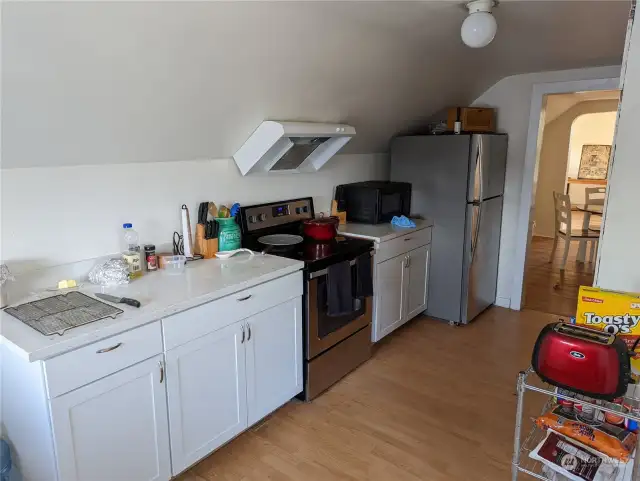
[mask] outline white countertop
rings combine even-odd
[[[416,223],[416,228],[406,228],[393,226],[389,223],[373,224],[347,223],[338,227],[338,232],[346,236],[371,240],[378,243],[385,242],[412,232],[433,226],[432,219],[411,219]]]
[[[0,312],[0,341],[22,357],[30,361],[43,360],[96,341],[109,337],[199,305],[297,271],[303,268],[303,262],[275,256],[258,254],[251,256],[247,254],[239,254],[227,260],[214,259],[194,261],[188,264],[185,273],[181,275],[169,275],[161,271],[148,273],[124,286],[105,288],[85,283],[80,291],[89,295],[100,292],[136,299],[141,302],[141,307],[137,308],[122,304],[116,305],[125,312],[114,319],[108,318],[68,330],[62,335],[45,336],[4,311]],[[16,305],[56,294],[45,291],[11,304]]]

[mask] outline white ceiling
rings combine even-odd
[[[552,1],[503,1],[494,11],[500,28],[494,42],[486,49],[472,50],[462,44],[458,32],[466,12],[460,3],[448,1],[314,2],[19,2],[2,4],[2,167],[138,162],[229,157],[263,119],[346,122],[356,127],[357,135],[345,152],[383,152],[392,134],[412,127],[446,106],[467,104],[500,78],[517,73],[618,64],[621,59],[629,7],[629,1]]]

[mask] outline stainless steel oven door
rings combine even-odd
[[[372,297],[355,299],[354,312],[341,316],[327,316],[326,287],[327,274],[318,276],[314,276],[308,281],[307,288],[307,340],[306,358],[310,360],[368,325],[372,320]]]

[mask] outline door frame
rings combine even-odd
[[[533,196],[534,176],[539,159],[540,146],[543,123],[542,119],[544,96],[548,94],[554,94],[571,93],[584,91],[617,90],[621,88],[619,77],[569,81],[562,82],[537,83],[533,84],[524,164],[522,173],[521,194],[516,235],[514,265],[514,275],[510,300],[510,309],[521,310],[522,306],[526,255],[529,247],[529,230],[531,218],[531,207],[534,201]]]

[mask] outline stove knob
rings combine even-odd
[[[255,223],[257,220],[256,216],[249,216],[248,221],[249,219],[249,223]]]
[[[297,213],[295,214],[300,214],[302,213],[302,209],[301,207],[297,207],[295,211]]]
[[[262,213],[258,215],[258,221],[263,222],[261,221],[265,221],[267,217],[266,214]]]
[[[304,213],[307,213],[309,209],[308,210],[308,206],[304,206],[302,209]]]

